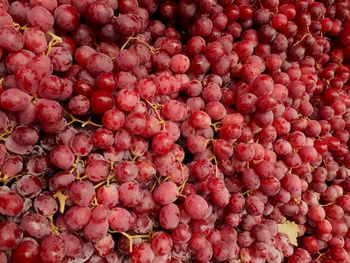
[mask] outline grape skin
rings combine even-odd
[[[349,1],[290,1],[262,0],[257,2],[222,0],[179,1],[133,0],[42,0],[16,1],[0,0],[0,229],[0,262],[108,262],[255,262],[287,263],[302,262],[350,262],[350,237],[350,158],[349,35]],[[297,224],[297,245],[292,245],[289,236],[281,232],[278,224],[286,224],[287,220]]]

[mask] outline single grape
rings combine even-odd
[[[117,207],[111,210],[110,213],[108,220],[110,227],[114,230],[119,232],[123,232],[129,230],[133,221],[133,219],[131,215],[126,209]]]
[[[40,238],[40,239],[47,235],[49,235],[51,232],[49,221],[43,216],[42,215],[33,213],[34,214],[27,214],[21,219],[20,226],[23,230],[25,234],[33,238]]]
[[[86,207],[72,206],[69,210],[65,212],[65,221],[68,227],[73,230],[79,230],[83,228],[89,221],[91,216],[91,212],[90,208]]]
[[[0,249],[3,251],[9,250],[17,246],[21,241],[23,237],[23,233],[20,227],[16,224],[12,222],[7,221],[3,221],[1,222],[0,223],[0,229],[4,234],[1,236],[0,241]]]
[[[24,206],[24,201],[21,196],[11,190],[7,187],[6,186],[2,186],[1,188],[0,186],[0,213],[10,216],[14,216],[20,213],[22,210]]]
[[[57,262],[62,261],[65,255],[65,250],[66,246],[64,241],[60,236],[51,234],[44,238],[40,246],[40,250],[39,250],[41,260],[45,262]]]
[[[13,251],[11,257],[12,262],[17,263],[26,262],[31,263],[35,263],[39,261],[40,260],[39,255],[39,246],[38,242],[33,239],[29,238],[24,238],[21,242]]]

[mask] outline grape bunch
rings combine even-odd
[[[51,0],[0,0],[0,263],[217,263],[350,263],[350,0]]]

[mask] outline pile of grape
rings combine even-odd
[[[217,263],[350,263],[350,0],[26,0],[0,0],[0,263]]]

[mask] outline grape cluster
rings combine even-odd
[[[350,2],[346,0],[19,0],[0,0],[0,263],[180,263],[184,262],[271,263],[350,263]]]

